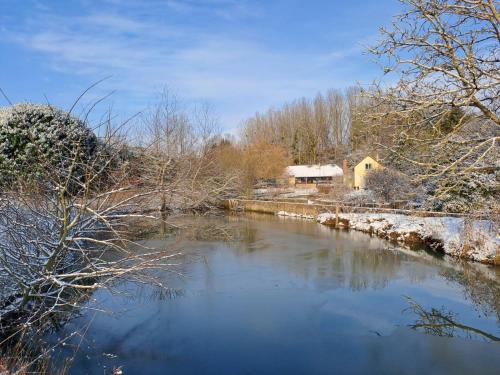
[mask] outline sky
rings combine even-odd
[[[82,106],[109,94],[113,94],[95,108],[94,112],[104,111],[111,107],[120,121],[153,106],[164,87],[177,95],[187,108],[201,102],[209,104],[225,132],[233,132],[247,117],[301,97],[312,97],[331,88],[342,89],[357,83],[367,83],[381,76],[380,69],[364,48],[377,40],[379,27],[390,24],[392,16],[400,11],[398,0],[64,0],[0,0],[0,86],[11,102],[25,101],[50,103],[68,110],[79,95],[93,83],[106,78],[83,98]],[[9,103],[0,96],[0,107]]]

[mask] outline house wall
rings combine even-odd
[[[365,189],[365,182],[364,180],[367,173],[371,170],[375,170],[383,168],[376,160],[368,156],[366,157],[359,163],[354,167],[354,188],[361,189]],[[366,164],[371,164],[371,169],[366,169]]]
[[[289,177],[289,185],[306,189],[315,188],[319,185],[330,185],[336,183],[342,183],[343,179],[343,176],[333,176],[331,177],[313,177],[305,178]]]
[[[316,183],[297,183],[295,186],[295,187],[303,189],[314,189],[318,186],[317,185]]]

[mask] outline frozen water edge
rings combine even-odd
[[[441,250],[446,254],[455,257],[463,258],[484,263],[494,263],[500,255],[500,238],[498,225],[490,221],[484,220],[475,220],[468,224],[464,218],[448,217],[420,217],[397,214],[351,213],[339,213],[339,226],[376,235],[380,237],[407,244],[416,243],[422,243]],[[325,225],[335,225],[336,218],[335,214],[327,213],[320,214],[316,217],[310,215],[298,214],[280,210],[276,215],[313,220]]]
[[[468,225],[464,218],[446,217],[417,217],[398,214],[340,213],[339,218],[340,224],[347,228],[375,234],[381,237],[404,243],[419,242],[433,245],[440,248],[446,254],[456,257],[460,257],[485,263],[493,263],[500,254],[500,238],[498,228],[493,222],[485,220],[474,220]],[[319,215],[316,219],[319,223],[330,225],[334,224],[336,219],[335,214],[325,213]]]

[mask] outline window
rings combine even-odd
[[[367,163],[366,165],[365,163],[365,169],[368,170],[372,169],[372,167],[371,163]]]

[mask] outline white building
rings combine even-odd
[[[288,181],[289,185],[298,186],[311,185],[315,186],[318,184],[328,184],[337,180],[342,182],[343,172],[341,168],[334,164],[327,164],[321,165],[317,164],[315,165],[303,165],[289,166],[286,170],[288,177]]]

